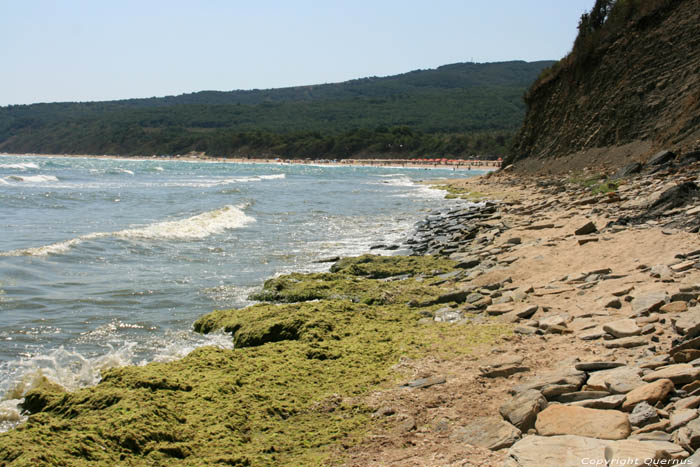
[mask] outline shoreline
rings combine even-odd
[[[524,177],[502,173],[461,180],[440,181],[453,197],[501,200],[485,204],[486,210],[447,211],[427,216],[407,245],[415,250],[432,250],[440,256],[364,256],[337,260],[328,273],[290,274],[268,280],[258,298],[264,302],[239,310],[219,310],[201,317],[194,326],[200,333],[222,329],[232,335],[236,350],[199,349],[178,362],[108,371],[99,385],[68,395],[48,384],[29,395],[30,420],[24,429],[0,435],[0,460],[26,459],[50,451],[70,460],[75,449],[97,459],[172,462],[192,456],[214,462],[267,464],[420,465],[578,465],[562,439],[585,443],[575,448],[596,460],[600,438],[613,439],[614,447],[633,456],[687,458],[694,448],[677,437],[679,428],[665,432],[670,417],[695,401],[700,372],[667,353],[685,339],[675,322],[696,315],[700,285],[700,243],[691,213],[700,210],[700,198],[690,198],[675,206],[653,204],[682,180],[698,180],[698,167],[651,172],[610,184],[589,185],[587,180]],[[676,387],[655,404],[662,434],[649,435],[621,407],[631,389],[638,391],[654,371],[682,370],[693,373],[668,383]],[[131,430],[104,437],[100,423],[123,419],[123,410],[136,407]],[[599,369],[618,367],[631,386],[621,389]],[[587,410],[597,410],[596,434],[569,421],[588,416]],[[228,439],[223,445],[190,443],[201,431]],[[45,437],[59,423],[72,446],[59,445]],[[623,434],[611,437],[606,416],[625,418]],[[625,338],[609,327],[618,322],[638,329]],[[697,358],[699,342],[690,340],[683,358]],[[106,451],[79,440],[97,436]],[[554,426],[543,418],[544,414],[568,421]],[[182,437],[158,438],[178,426]],[[118,393],[119,401],[106,407],[100,402]],[[219,426],[222,409],[234,423]],[[177,407],[179,418],[169,418],[168,407]],[[78,410],[75,421],[62,415]],[[607,407],[596,400],[610,397]],[[541,464],[543,451],[550,463]]]
[[[161,161],[174,161],[216,163],[250,164],[271,165],[302,165],[340,167],[350,166],[355,167],[364,167],[403,168],[433,170],[450,170],[488,172],[497,170],[500,166],[497,161],[462,161],[455,163],[422,163],[410,161],[399,163],[390,159],[345,159],[337,161],[318,161],[302,159],[278,159],[262,158],[258,159],[187,156],[170,156],[166,157],[156,156],[130,156],[96,155],[46,154],[20,154],[0,153],[0,157],[6,156],[17,157],[73,158],[116,160]]]

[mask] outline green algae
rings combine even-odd
[[[471,351],[475,345],[491,342],[498,336],[509,332],[509,327],[498,324],[457,326],[440,323],[420,324],[421,311],[406,305],[401,299],[365,303],[335,298],[291,304],[264,303],[237,310],[217,310],[196,321],[195,330],[206,333],[221,329],[232,334],[235,351],[208,347],[197,349],[179,361],[107,370],[98,386],[66,394],[50,386],[37,389],[26,396],[33,413],[22,427],[0,435],[0,464],[99,465],[319,465],[328,461],[329,447],[341,443],[350,445],[365,434],[371,421],[370,409],[362,404],[362,397],[372,390],[397,384],[398,375],[390,369],[403,357],[418,358],[429,353],[450,356]],[[430,276],[451,269],[450,264],[434,258],[410,260],[405,257],[363,257],[340,261],[329,275],[291,275],[300,283],[319,280],[330,283],[329,295],[347,296],[356,279],[371,295],[402,284],[408,289],[425,286],[415,279],[388,281],[368,277],[389,277],[401,274]],[[425,285],[433,293],[440,287]]]

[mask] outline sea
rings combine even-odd
[[[370,252],[370,246],[399,243],[429,211],[464,201],[444,199],[445,193],[417,182],[422,180],[474,176],[483,172],[446,169],[212,162],[156,159],[118,159],[0,155],[0,432],[14,427],[25,418],[18,406],[24,395],[44,377],[70,390],[98,383],[101,371],[111,367],[177,359],[203,344],[231,348],[231,336],[216,334],[205,336],[192,332],[193,321],[214,309],[243,307],[252,303],[248,298],[268,278],[294,271],[326,271],[330,264],[318,261],[328,257],[357,255]],[[373,249],[374,254],[394,254],[389,250]]]

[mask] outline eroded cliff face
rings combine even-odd
[[[515,139],[513,150],[506,163],[521,161],[520,165],[532,164],[533,159],[549,160],[577,153],[571,160],[602,156],[600,148],[609,148],[611,156],[606,159],[612,165],[621,165],[629,161],[628,157],[615,157],[615,149],[640,143],[635,147],[647,149],[644,154],[637,154],[641,160],[659,148],[671,148],[681,152],[698,146],[700,135],[700,0],[670,0],[664,2],[658,1],[633,15],[594,48],[584,63],[575,55],[576,49],[532,86],[526,98],[528,108],[524,124]]]

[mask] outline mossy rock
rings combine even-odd
[[[412,276],[434,276],[454,269],[456,263],[450,260],[433,256],[380,256],[368,254],[356,257],[344,258],[334,264],[331,268],[330,272],[377,279],[404,275],[408,274]]]
[[[403,303],[373,304],[326,299],[292,304],[259,304],[240,310],[218,310],[200,318],[194,325],[197,332],[230,331],[236,349],[198,348],[181,360],[107,370],[98,386],[66,394],[49,387],[36,389],[34,413],[20,428],[0,434],[0,464],[25,465],[275,465],[321,465],[329,462],[330,448],[338,443],[353,444],[371,427],[371,410],[360,402],[371,391],[395,385],[399,376],[391,370],[402,357],[419,358],[429,353],[444,358],[470,352],[476,345],[492,342],[496,337],[510,332],[510,326],[499,324],[456,326],[442,323],[420,324],[421,313]],[[352,280],[364,281],[375,293],[395,287],[409,295],[412,287],[436,287],[410,279],[387,282],[362,277],[375,276],[386,277],[402,273],[429,275],[450,265],[431,259],[415,262],[404,259],[378,260],[374,257],[365,262],[357,259],[340,264],[341,273],[342,279],[316,276],[334,283],[332,288],[349,288]],[[298,275],[299,283],[304,283],[306,278]],[[431,306],[420,311],[431,312]]]

